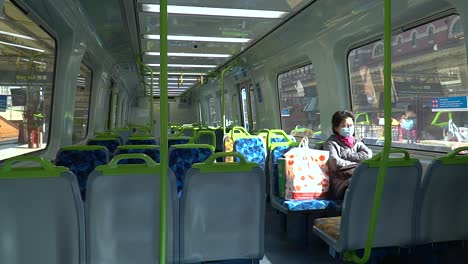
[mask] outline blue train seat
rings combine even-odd
[[[416,240],[413,227],[416,197],[421,181],[421,165],[419,160],[411,158],[405,150],[392,149],[391,153],[399,152],[404,154],[404,158],[389,158],[387,174],[385,179],[375,237],[372,248],[406,246],[414,244]],[[315,219],[314,232],[328,244],[331,252],[342,252],[346,250],[364,249],[367,238],[369,223],[373,204],[375,188],[380,164],[381,152],[372,158],[364,161],[356,168],[347,191],[345,195],[341,217]]]
[[[121,145],[120,140],[121,139],[111,137],[107,138],[103,137],[100,137],[96,138],[90,139],[87,141],[87,145],[96,145],[103,146],[107,148],[109,152],[109,159],[113,159],[112,158],[117,147]]]
[[[87,264],[94,264],[110,263],[115,264],[142,263],[158,263],[159,256],[160,184],[160,177],[167,177],[167,241],[166,247],[167,263],[178,263],[178,202],[176,191],[175,177],[169,169],[168,175],[160,175],[160,166],[145,154],[123,154],[117,156],[107,165],[100,166],[91,174],[88,182],[87,195],[86,219],[87,233],[86,240]],[[146,164],[118,164],[122,159],[143,159]]]
[[[214,147],[210,145],[204,144],[183,144],[181,145],[173,145],[170,150],[169,155],[169,166],[176,176],[177,180],[177,189],[180,195],[183,187],[184,179],[187,171],[191,168],[193,164],[198,163],[204,162],[208,157],[214,153]]]
[[[420,243],[448,242],[449,241],[463,241],[468,240],[468,228],[466,224],[468,217],[468,213],[466,209],[468,206],[468,199],[466,187],[468,186],[468,179],[467,175],[468,167],[468,156],[464,155],[457,155],[459,152],[468,150],[468,147],[462,147],[455,150],[443,157],[435,159],[429,166],[422,181],[422,186],[420,195],[418,199],[418,208],[420,208],[415,225],[418,235],[418,239]]]
[[[107,164],[109,161],[109,153],[106,147],[102,146],[68,146],[60,149],[56,156],[55,164],[59,166],[63,166],[69,168],[72,173],[76,176],[78,181],[80,190],[83,200],[85,199],[85,191],[88,177],[91,172],[98,166]]]
[[[154,137],[148,136],[132,136],[127,140],[126,145],[157,145],[157,141]]]
[[[263,142],[260,137],[256,136],[243,136],[235,139],[233,147],[234,152],[238,152],[249,162],[253,162],[259,165],[262,170],[266,169],[265,168],[266,152],[266,148]],[[236,162],[239,162],[238,158],[236,158]]]
[[[266,130],[265,128],[266,132],[262,132],[260,133],[264,139],[267,151],[266,155],[265,166],[266,190],[269,195],[270,189],[270,180],[271,170],[270,166],[271,154],[271,150],[275,143],[292,143],[289,145],[293,145],[295,144],[291,144],[296,140],[292,140],[290,136],[286,134],[283,130]],[[277,163],[277,159],[280,157],[276,157],[275,162],[276,165]],[[277,185],[277,181],[276,179],[276,183]],[[277,171],[276,174],[277,176]]]
[[[264,254],[264,235],[265,207],[266,199],[263,172],[257,164],[247,162],[243,156],[238,153],[225,153],[221,152],[213,155],[203,163],[194,164],[187,174],[180,205],[181,234],[180,239],[181,263],[195,263],[228,260],[261,260]],[[232,155],[239,159],[241,163],[214,163],[216,158],[225,156]]]
[[[17,157],[6,161],[0,171],[0,206],[1,210],[0,223],[0,263],[18,264],[22,263],[73,264],[83,264],[85,259],[84,250],[84,214],[77,181],[74,175],[66,167],[56,167],[48,161],[37,156],[28,156],[26,157]],[[16,162],[38,163],[40,167],[13,167]]]
[[[122,146],[119,146],[116,151],[114,155],[127,154],[146,154],[151,158],[157,163],[161,162],[160,161],[160,153],[159,146],[155,145],[126,145]],[[121,160],[119,164],[140,164],[144,163],[144,161],[140,159],[123,159],[125,160]]]

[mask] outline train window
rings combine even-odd
[[[237,93],[233,95],[231,99],[232,111],[232,126],[237,126],[241,125],[240,113],[239,110],[240,110],[239,105],[239,100],[238,95]]]
[[[220,115],[217,109],[217,106],[215,97],[209,97],[208,100],[208,107],[209,125],[214,126],[220,126]]]
[[[111,130],[111,125],[112,113],[112,101],[113,93],[111,89],[110,88],[108,92],[107,93],[107,97],[106,95],[107,101],[107,109],[106,114],[107,112],[106,119],[106,128],[107,130]]]
[[[10,0],[5,0],[4,9],[0,21],[0,51],[2,55],[0,59],[0,71],[2,78],[0,78],[0,160],[47,148],[49,134],[51,122],[53,86],[56,54],[56,40],[26,15]]]
[[[225,111],[226,127],[231,127],[233,126],[232,103],[231,98],[229,94],[229,92],[225,91],[224,97]]]
[[[256,130],[257,129],[256,118],[256,105],[255,94],[253,85],[250,85],[249,91],[250,93],[250,98],[251,114],[252,126],[252,130]]]
[[[468,145],[468,107],[467,103],[468,89],[468,74],[467,70],[464,34],[459,15],[451,15],[401,33],[401,42],[398,46],[399,37],[393,37],[392,44],[392,105],[393,109],[392,130],[392,145],[405,148],[445,152],[459,146]],[[363,138],[368,144],[383,145],[383,57],[376,57],[370,55],[375,46],[382,42],[379,41],[351,50],[348,56],[349,75],[353,109],[357,117],[356,123],[356,136]]]
[[[250,130],[250,127],[248,117],[248,111],[247,98],[247,94],[246,89],[244,86],[241,90],[241,94],[242,102],[241,100],[242,110],[242,114],[243,124],[244,128],[248,131]]]
[[[81,64],[80,68],[80,72],[78,76],[76,88],[73,124],[73,129],[72,142],[76,143],[83,139],[87,136],[88,127],[91,90],[92,74],[91,70],[85,65]]]
[[[306,65],[278,75],[278,85],[280,108],[282,129],[291,135],[300,136],[306,136],[311,137],[320,130],[320,122],[319,103],[317,91],[315,71],[312,64]]]

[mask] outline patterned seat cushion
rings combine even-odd
[[[277,202],[290,211],[297,211],[318,210],[323,210],[335,205],[333,202],[334,201],[317,199],[305,200],[286,200],[276,196],[275,198]]]
[[[187,171],[191,168],[193,164],[198,163],[204,162],[212,153],[211,149],[207,148],[174,148],[170,150],[169,163],[169,168],[173,171],[177,178],[177,186],[179,198],[182,190],[184,178]]]
[[[152,139],[139,139],[131,138],[133,139],[129,139],[126,144],[129,145],[157,145],[157,144],[156,140]]]
[[[289,151],[292,147],[288,146],[278,146],[272,150],[271,153],[270,157],[272,166],[273,180],[272,178],[273,186],[273,191],[275,195],[279,195],[278,176],[278,159],[280,158],[284,158],[284,154]]]
[[[189,139],[184,138],[182,139],[168,139],[168,147],[171,147],[172,145],[183,144],[187,144],[189,141]]]
[[[263,142],[260,138],[256,137],[250,138],[243,138],[237,139],[234,143],[234,151],[239,153],[243,155],[248,162],[252,162],[257,163],[264,171],[265,167],[266,151]],[[236,161],[239,162],[239,158],[236,158]]]
[[[105,165],[109,162],[109,158],[107,149],[103,148],[98,150],[60,150],[57,154],[55,162],[57,166],[64,166],[69,168],[74,174],[77,178],[79,184],[80,190],[83,200],[85,199],[85,193],[88,176],[97,166],[101,165]]]
[[[134,153],[145,154],[152,158],[156,163],[160,163],[160,153],[159,148],[145,148],[143,149],[119,149],[117,150],[115,155],[124,154],[130,154]],[[120,161],[119,160],[119,164],[142,164],[146,162],[140,159],[125,159]]]
[[[272,144],[274,143],[278,143],[287,142],[287,139],[283,137],[274,137],[270,139],[270,143]]]
[[[336,241],[338,241],[340,237],[340,231],[341,217],[331,217],[327,218],[321,218],[317,219],[314,221],[314,225]]]
[[[112,159],[115,151],[120,144],[120,139],[117,138],[113,140],[104,139],[100,139],[96,138],[98,139],[92,139],[87,142],[87,145],[96,145],[103,146],[107,148],[109,152],[109,159]]]

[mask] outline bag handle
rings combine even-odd
[[[1,170],[0,171],[0,175],[4,175],[8,172],[11,172],[13,169],[12,165],[21,162],[33,162],[38,163],[43,170],[52,172],[54,170],[54,166],[51,162],[44,158],[39,156],[18,156],[20,157],[16,157],[6,160]]]
[[[210,157],[203,163],[205,164],[212,165],[217,158],[226,157],[236,157],[240,159],[240,163],[243,164],[247,164],[247,162],[244,156],[241,154],[237,152],[220,152],[210,155]]]
[[[133,159],[137,159],[144,160],[148,168],[149,167],[156,167],[157,165],[157,163],[147,155],[145,154],[136,153],[132,153],[130,154],[121,154],[116,156],[109,162],[108,166],[111,168],[116,168],[120,165],[118,163],[122,160]]]
[[[303,137],[299,145],[300,148],[304,148],[309,149],[309,141],[308,137]]]

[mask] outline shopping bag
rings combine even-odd
[[[329,173],[327,163],[329,155],[329,152],[320,150],[310,149],[308,145],[308,138],[306,137],[302,139],[299,147],[292,149],[285,154],[285,170],[286,174],[285,195],[285,199],[292,200],[298,200],[322,198],[326,198],[329,188]]]

